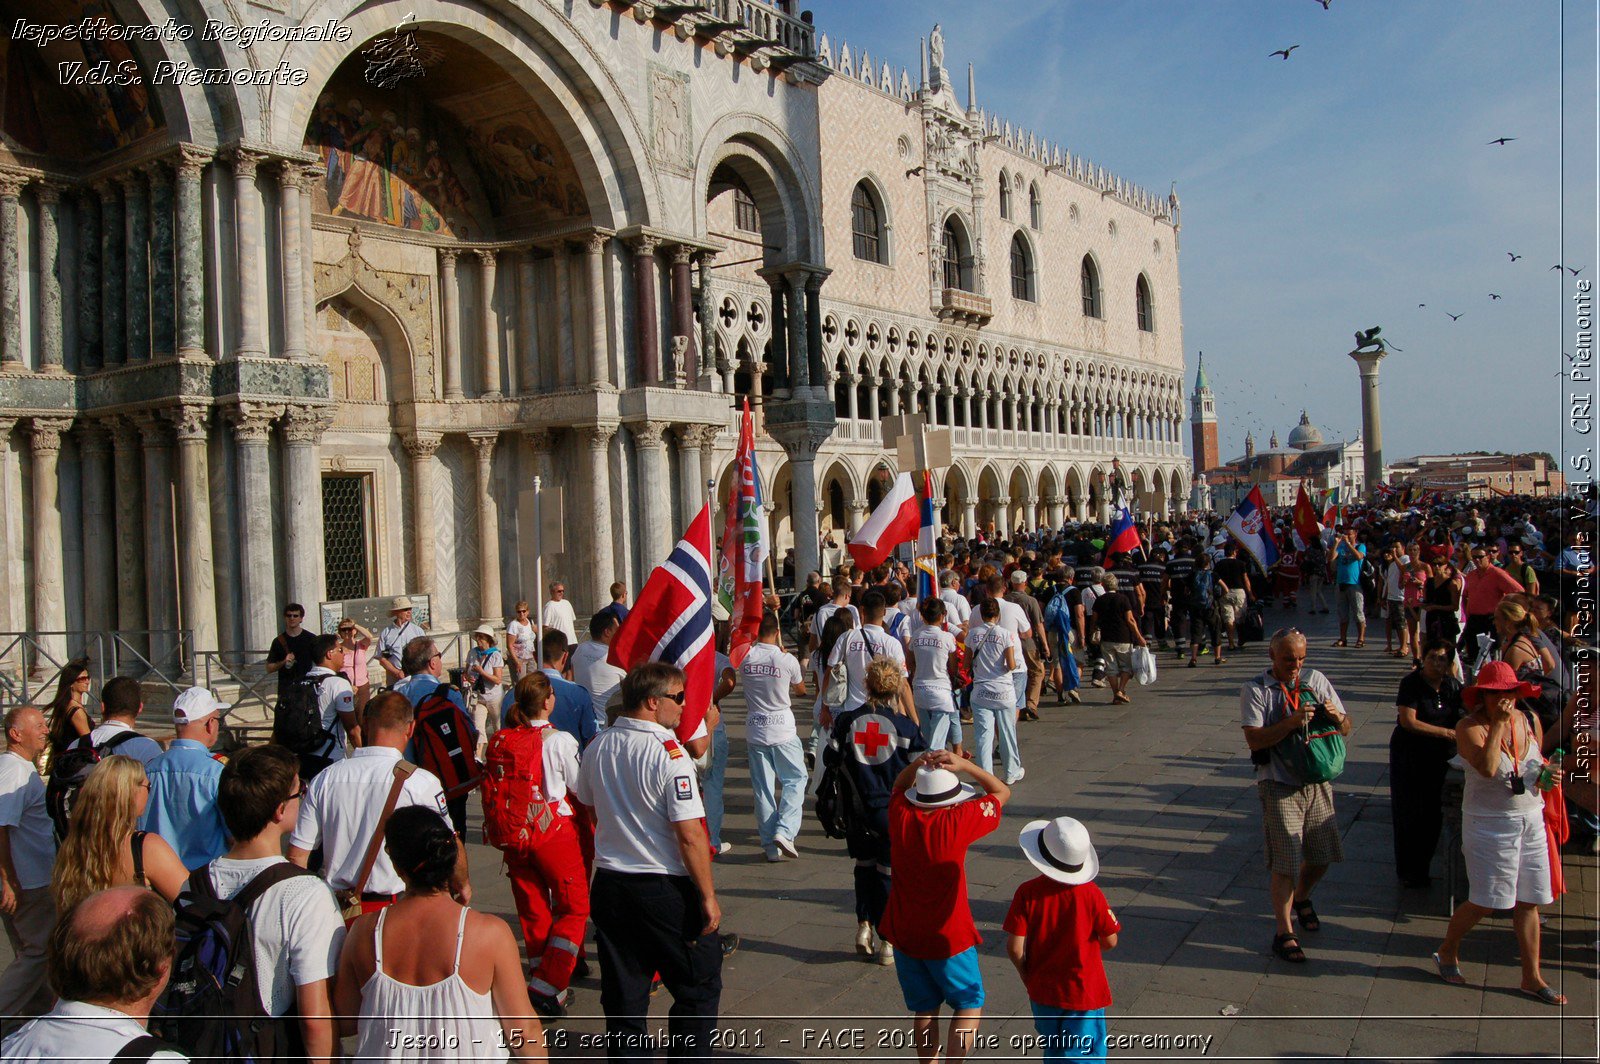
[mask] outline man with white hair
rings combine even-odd
[[[50,890],[56,849],[52,822],[46,808],[45,787],[33,762],[48,745],[48,727],[42,712],[34,706],[17,705],[6,713],[4,721],[8,748],[0,757],[0,918],[15,956],[0,978],[0,1016],[34,1016],[50,1007],[51,994],[45,980],[46,947],[56,916]]]

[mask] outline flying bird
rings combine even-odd
[[[1508,143],[1517,139],[1513,137],[1501,137],[1486,143],[1490,145],[1496,145],[1503,146]]]
[[[1558,272],[1566,268],[1563,265],[1558,263],[1550,267],[1550,271],[1554,271]]]
[[[1322,5],[1325,11],[1330,9],[1330,7],[1332,0],[1314,0]]]
[[[1290,58],[1290,53],[1301,46],[1297,44],[1284,49],[1277,50],[1270,53],[1268,57],[1280,56],[1286,61]]]
[[[1502,297],[1498,294],[1493,293],[1489,293],[1489,297],[1492,300],[1500,300]]]
[[[1447,316],[1451,318],[1452,322],[1457,321],[1463,314],[1450,314],[1449,312],[1445,312]]]
[[[1567,268],[1570,273],[1574,276],[1578,276],[1584,268]]]
[[[1423,303],[1419,303],[1417,308],[1425,308],[1427,304]]]
[[[1513,262],[1517,261],[1523,257],[1523,256],[1513,253],[1508,251],[1507,253],[1511,261]]]

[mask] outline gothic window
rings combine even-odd
[[[1091,256],[1085,254],[1081,266],[1080,281],[1082,296],[1083,315],[1091,318],[1102,318],[1100,283],[1098,269]]]
[[[867,181],[857,183],[852,196],[852,220],[854,253],[857,258],[876,263],[885,263],[882,211]]]
[[[1042,203],[1036,182],[1030,183],[1028,192],[1029,198],[1029,212],[1030,226],[1036,230],[1042,230]]]
[[[735,227],[741,231],[755,233],[760,231],[760,216],[755,203],[749,192],[744,187],[736,187],[734,191],[735,217]]]
[[[1007,176],[1003,170],[999,176],[999,207],[1001,218],[1009,221],[1012,211],[1011,186]]]
[[[973,265],[964,229],[953,215],[944,223],[942,248],[943,280],[945,288],[973,291],[972,271]]]
[[[1154,326],[1153,311],[1150,288],[1146,279],[1141,273],[1136,280],[1136,305],[1137,323],[1139,330],[1147,332],[1154,332]]]
[[[1010,252],[1011,280],[1012,295],[1015,299],[1036,302],[1036,295],[1034,289],[1034,273],[1029,246],[1020,232],[1013,235]]]

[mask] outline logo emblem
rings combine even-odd
[[[675,797],[677,801],[690,801],[694,797],[693,784],[687,777],[680,776],[675,778]]]
[[[1241,520],[1242,528],[1247,534],[1254,535],[1259,534],[1263,526],[1263,518],[1260,509],[1253,509],[1243,515]]]
[[[852,723],[851,738],[858,759],[864,764],[877,765],[887,762],[901,742],[893,723],[881,714],[869,713],[860,716]]]

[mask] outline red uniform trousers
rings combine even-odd
[[[534,850],[527,854],[505,853],[508,874],[532,969],[529,982],[531,991],[553,997],[568,987],[583,943],[590,908],[588,882],[577,833],[569,817],[559,817]]]

